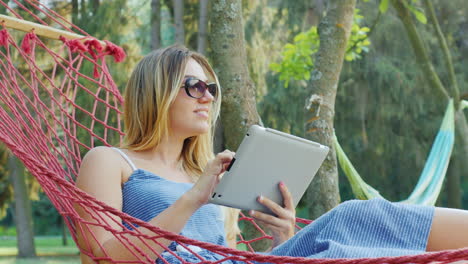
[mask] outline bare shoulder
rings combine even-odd
[[[83,159],[83,162],[98,162],[96,161],[103,162],[118,162],[119,160],[119,155],[116,150],[115,150],[110,147],[103,146],[99,146],[89,150],[85,155]]]
[[[78,187],[85,185],[90,180],[94,182],[101,181],[109,181],[109,180],[113,182],[118,180],[120,182],[122,171],[122,160],[118,152],[109,147],[102,146],[96,147],[87,152],[82,161],[80,168],[79,174],[77,179],[77,183]]]

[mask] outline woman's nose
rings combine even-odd
[[[205,92],[205,93],[200,99],[201,101],[206,102],[210,102],[214,100],[214,96],[208,91],[208,88]]]

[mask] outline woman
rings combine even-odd
[[[233,224],[225,226],[220,208],[207,202],[226,167],[233,158],[234,153],[227,150],[214,156],[212,152],[212,139],[214,124],[219,114],[221,94],[215,73],[203,56],[178,45],[150,53],[139,62],[132,74],[126,88],[125,95],[124,118],[126,133],[122,149],[102,147],[94,148],[84,157],[77,182],[78,187],[111,206],[158,227],[195,239],[216,244],[235,246],[236,225],[232,217],[227,217]],[[276,217],[257,212],[250,212],[251,216],[270,227],[274,238],[271,254],[280,255],[316,257],[363,257],[392,256],[421,253],[427,250],[441,250],[468,246],[468,213],[461,210],[394,204],[381,200],[345,202],[294,235],[294,218],[295,212],[292,199],[285,185],[280,184],[279,188],[284,197],[285,205],[275,204],[266,197],[260,197],[259,201],[276,213]],[[88,246],[95,256],[111,256],[113,260],[129,260],[135,258],[111,233],[100,227],[92,227],[90,232],[78,232],[80,245],[86,249],[85,238],[92,243]],[[147,241],[150,250],[140,239],[129,237],[129,241],[142,248],[151,258],[158,259],[159,253],[171,263],[177,263],[176,259],[159,244]],[[194,256],[178,248],[176,243],[162,239],[157,242],[167,245],[184,259],[190,259]],[[220,257],[203,249],[198,253],[210,261]],[[115,229],[122,229],[119,219],[109,219]],[[126,226],[149,235],[154,233],[141,227]],[[90,221],[94,221],[86,212],[79,210],[80,216]],[[83,263],[92,263],[89,257],[82,255]]]

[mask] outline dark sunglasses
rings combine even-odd
[[[189,77],[185,79],[183,89],[184,87],[187,94],[187,95],[193,98],[198,99],[204,96],[207,90],[208,90],[210,94],[214,97],[216,97],[218,87],[216,83],[205,83],[205,82],[193,77]]]

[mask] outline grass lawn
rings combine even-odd
[[[58,257],[56,256],[40,257],[32,259],[18,259],[15,257],[1,257],[0,255],[0,264],[60,264],[64,263],[71,264],[79,264],[81,263],[79,257]]]
[[[40,264],[71,263],[80,263],[79,255],[79,251],[71,238],[68,239],[68,246],[62,246],[62,238],[59,236],[49,236],[45,237],[35,237],[36,254],[40,257],[33,259],[16,259],[17,252],[16,241],[16,237],[0,237],[0,264],[31,264],[36,263]]]

